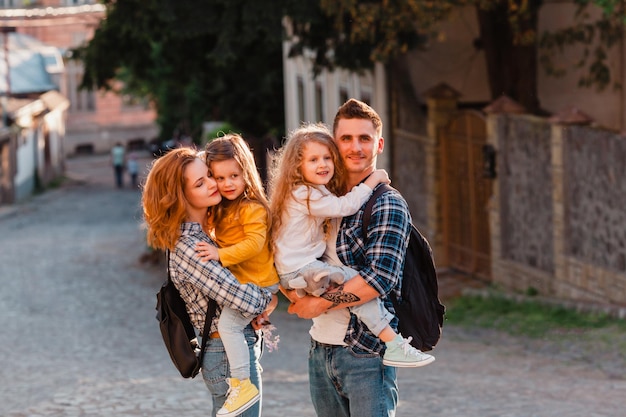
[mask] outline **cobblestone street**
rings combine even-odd
[[[165,416],[205,417],[210,414],[210,397],[201,379],[186,380],[180,377],[171,362],[160,337],[155,314],[156,293],[165,278],[164,267],[140,263],[145,247],[141,226],[140,192],[129,188],[115,189],[108,155],[76,157],[67,161],[68,180],[62,187],[38,195],[19,205],[0,208],[0,317],[4,318],[0,331],[0,417],[100,416],[104,417]],[[423,368],[399,370],[400,404],[397,416],[494,417],[560,417],[623,416],[626,409],[626,376],[617,375],[583,361],[570,360],[526,347],[513,337],[488,340],[453,326],[446,326],[443,339],[434,351],[436,362]],[[308,393],[307,362],[309,322],[289,315],[282,310],[271,317],[281,337],[278,351],[263,354],[263,415],[271,417],[293,416],[315,417]],[[142,160],[147,166],[151,159],[145,154]]]

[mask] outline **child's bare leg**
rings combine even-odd
[[[393,340],[398,334],[395,332],[391,326],[387,325],[380,333],[378,336],[383,342],[389,342]]]

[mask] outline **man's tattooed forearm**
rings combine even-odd
[[[345,304],[352,303],[360,301],[360,298],[354,294],[350,293],[343,292],[344,285],[340,285],[336,291],[331,292],[327,292],[321,295],[321,297],[333,303],[333,305],[329,308],[333,308],[341,304]]]

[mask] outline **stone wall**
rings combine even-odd
[[[555,294],[561,298],[590,301],[602,304],[626,305],[626,207],[626,170],[623,162],[626,155],[626,139],[618,133],[581,126],[570,126],[554,135],[562,151],[562,192],[556,195],[555,202],[557,206],[562,206],[563,218],[561,230],[556,239],[562,249],[554,287]]]
[[[565,181],[564,187],[566,254],[585,262],[622,273],[626,271],[626,138],[614,133],[585,127],[568,128],[564,139],[563,150]]]
[[[501,222],[502,257],[550,273],[554,271],[553,248],[553,220],[550,127],[542,120],[526,117],[500,117],[497,129],[499,149],[499,170]]]
[[[598,128],[583,126],[555,124],[546,119],[520,115],[493,115],[487,118],[491,127],[490,142],[497,146],[499,171],[490,214],[493,280],[505,288],[522,291],[536,289],[540,294],[569,300],[619,306],[626,306],[626,166],[626,139],[619,134]]]

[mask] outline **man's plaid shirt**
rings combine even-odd
[[[392,190],[379,196],[373,206],[371,217],[367,232],[369,238],[365,242],[361,232],[364,205],[357,213],[343,219],[337,238],[337,253],[341,261],[346,265],[358,271],[368,284],[379,292],[386,308],[391,312],[396,314],[390,299],[386,295],[392,291],[396,291],[396,295],[400,300],[400,284],[410,233],[411,218],[407,203],[398,192]],[[360,320],[352,313],[346,336],[345,343],[369,351],[381,353],[383,345],[379,339],[368,330]],[[390,325],[397,330],[398,321],[396,317]]]
[[[198,242],[203,241],[216,245],[202,229],[199,223],[182,223],[181,228],[181,234],[174,251],[170,254],[169,269],[172,279],[186,304],[192,322],[199,332],[203,330],[209,298],[215,299],[218,306],[216,318],[219,318],[222,305],[239,311],[245,316],[251,319],[265,311],[273,295],[267,290],[251,284],[240,284],[231,272],[216,261],[203,262],[196,253],[195,248]],[[213,320],[210,332],[217,332],[217,320]]]

